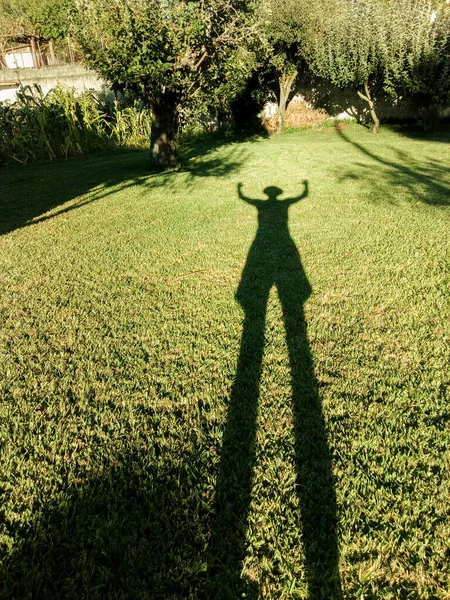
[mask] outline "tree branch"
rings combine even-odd
[[[357,94],[360,98],[369,103],[370,101],[368,97],[363,94],[358,90],[357,89]]]
[[[195,65],[194,64],[193,70],[197,70],[198,68],[208,55],[208,52],[205,50],[200,58]]]

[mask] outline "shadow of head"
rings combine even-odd
[[[276,201],[278,198],[283,192],[283,190],[275,186],[267,186],[263,191],[263,193],[267,195],[268,199],[268,201]]]

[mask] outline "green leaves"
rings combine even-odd
[[[101,150],[113,149],[117,147],[145,147],[150,137],[151,118],[149,110],[137,105],[130,105],[128,100],[101,103],[94,95],[87,93],[76,96],[73,90],[55,88],[45,96],[36,88],[23,88],[15,105],[0,105],[0,129],[2,133],[0,140],[0,162],[14,162],[25,163],[37,160],[51,160]]]
[[[5,35],[13,35],[34,34],[49,39],[56,39],[66,37],[69,29],[69,22],[70,14],[73,9],[73,0],[0,0],[0,22],[3,21],[6,25],[5,30],[0,26],[1,32]]]
[[[409,0],[337,0],[324,11],[312,9],[310,23],[307,32],[309,38],[307,59],[312,69],[319,75],[339,86],[360,86],[367,80],[376,80],[391,96],[405,90],[412,93],[431,91],[424,75],[431,70],[436,81],[437,72],[447,60],[446,50],[449,38],[449,9],[443,5],[434,12],[428,0],[413,2]]]
[[[112,4],[105,0],[76,0],[77,12],[74,21],[74,32],[84,52],[86,62],[98,71],[115,86],[131,91],[146,101],[150,98],[158,98],[169,91],[180,96],[180,110],[196,105],[200,101],[210,107],[228,102],[235,94],[240,82],[251,71],[253,64],[252,53],[244,50],[251,43],[253,30],[250,18],[252,2],[225,2],[221,0],[210,0],[206,2],[182,2],[154,0],[118,0]],[[235,80],[235,86],[223,85],[231,79]]]

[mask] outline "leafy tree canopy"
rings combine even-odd
[[[307,58],[313,72],[342,88],[351,85],[365,90],[357,93],[368,102],[376,129],[378,124],[370,89],[378,85],[394,97],[398,92],[433,93],[432,87],[444,65],[448,66],[449,11],[446,2],[432,4],[426,0],[339,0],[335,0],[326,11],[317,11],[313,8],[308,24]],[[449,79],[447,66],[445,78]]]
[[[69,16],[71,8],[73,5],[73,0],[0,0],[0,18],[2,35],[18,36],[29,35],[35,35],[49,40],[60,38],[67,36],[69,29]]]
[[[190,111],[200,111],[206,108],[211,112],[222,110],[238,93],[254,66],[258,47],[257,29],[253,19],[253,0],[113,0],[77,0],[75,27],[76,36],[88,65],[94,68],[116,88],[131,91],[151,106],[154,117],[151,145],[151,159],[156,166],[164,166],[173,160],[176,146],[175,139],[180,119]]]

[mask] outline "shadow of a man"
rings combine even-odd
[[[216,486],[214,522],[210,548],[208,579],[215,589],[209,597],[221,598],[258,597],[258,591],[241,577],[242,565],[246,553],[245,540],[255,458],[255,444],[259,391],[265,336],[265,324],[268,298],[272,286],[276,286],[282,307],[291,371],[297,471],[297,483],[301,512],[301,537],[310,599],[341,599],[336,526],[336,502],[327,437],[307,335],[303,306],[312,290],[302,266],[299,254],[288,228],[288,208],[308,195],[308,182],[304,181],[304,192],[298,197],[280,200],[282,190],[276,187],[266,187],[267,200],[247,198],[242,191],[242,183],[238,187],[239,198],[258,209],[258,229],[248,255],[236,296],[245,314],[237,371],[231,394],[224,434],[218,478]]]

